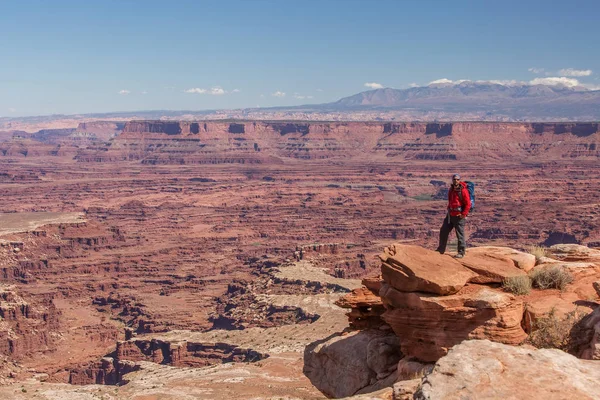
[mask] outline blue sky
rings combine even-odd
[[[402,1],[312,0],[128,1],[60,1],[0,0],[0,117],[62,113],[66,114],[157,109],[190,110],[307,104],[333,101],[378,86],[404,88],[443,79],[529,81],[553,78],[599,88],[600,62],[598,20],[600,1],[574,1],[556,8],[546,1]]]

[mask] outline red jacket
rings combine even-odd
[[[451,216],[457,216],[462,214],[466,217],[471,209],[471,205],[470,196],[465,182],[460,182],[461,187],[461,191],[455,190],[452,185],[448,192],[448,210]]]

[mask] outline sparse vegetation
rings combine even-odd
[[[525,295],[530,293],[532,286],[531,280],[529,276],[523,275],[525,276],[519,276],[509,277],[504,280],[502,284],[503,289],[511,293],[518,295]]]
[[[535,256],[536,260],[536,264],[540,262],[542,258],[547,257],[547,249],[541,246],[534,245],[529,248],[529,253]]]
[[[568,352],[572,352],[577,341],[577,335],[575,327],[586,314],[578,309],[561,316],[557,315],[556,309],[552,308],[550,312],[544,316],[539,318],[534,322],[532,332],[527,341],[532,345],[538,348],[556,348]]]
[[[534,270],[530,273],[531,279],[534,287],[541,289],[547,289],[556,288],[562,291],[565,290],[567,284],[571,283],[573,281],[573,277],[564,267],[558,266],[552,266],[547,268]]]

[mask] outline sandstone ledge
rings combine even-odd
[[[600,363],[582,360],[556,349],[544,349],[538,350],[530,348],[509,346],[484,340],[464,341],[452,349],[447,356],[439,360],[431,374],[424,378],[413,398],[421,400],[430,399],[462,400],[471,399],[483,400],[488,399],[529,399],[533,400],[584,399],[598,399],[600,392]]]

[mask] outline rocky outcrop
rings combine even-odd
[[[536,321],[543,319],[551,324],[545,333],[554,345],[581,357],[597,359],[600,351],[600,325],[597,304],[588,300],[598,297],[595,289],[600,271],[596,250],[577,245],[557,245],[550,249],[549,254],[558,258],[542,257],[542,265],[535,266],[535,270],[558,266],[570,272],[572,282],[559,293],[555,290],[540,290],[528,295],[512,295],[498,286],[507,278],[516,277],[528,278],[525,271],[531,270],[536,261],[533,255],[502,247],[490,247],[470,248],[460,263],[451,258],[417,246],[397,244],[387,247],[381,257],[381,277],[363,279],[363,287],[340,299],[336,304],[351,310],[347,315],[352,328],[359,329],[381,326],[384,322],[392,328],[399,338],[403,354],[422,362],[434,362],[445,355],[450,348],[467,339],[485,339],[515,346],[542,327]],[[452,285],[444,284],[448,279],[458,275],[455,270],[464,275],[459,282]],[[546,342],[531,340],[539,346]],[[452,290],[440,290],[444,287],[452,287]]]
[[[251,349],[242,348],[226,343],[203,343],[185,340],[174,342],[156,339],[134,339],[118,342],[115,359],[119,361],[146,361],[177,366],[199,367],[228,362],[253,362],[266,358],[269,354],[264,354]]]
[[[448,349],[466,339],[488,339],[508,344],[520,344],[527,336],[521,325],[524,311],[523,300],[503,291],[489,287],[485,284],[499,283],[508,277],[526,275],[523,269],[529,268],[536,261],[525,254],[504,248],[494,248],[470,249],[466,257],[459,262],[454,258],[417,246],[397,244],[387,247],[381,256],[381,279],[363,279],[364,288],[356,289],[336,303],[342,307],[352,309],[347,315],[352,328],[378,327],[384,322],[390,326],[399,338],[403,353],[420,361],[429,362],[435,361],[446,354]]]
[[[0,285],[0,354],[9,356],[13,359],[21,359],[34,352],[52,349],[58,328],[58,313],[51,297],[47,296],[40,298],[23,298],[14,285]]]
[[[371,392],[390,385],[397,379],[396,372],[398,361],[402,358],[397,337],[388,331],[376,330],[364,330],[341,335],[335,333],[323,341],[315,342],[307,347],[304,354],[304,373],[319,390],[329,397],[339,398],[353,395],[359,392]]]
[[[388,284],[384,284],[380,292],[386,310],[381,318],[388,323],[400,339],[402,352],[425,362],[435,361],[446,354],[448,349],[466,339],[487,339],[513,345],[523,342],[527,336],[521,327],[521,321],[523,314],[523,302],[511,295],[490,289],[484,286],[471,286],[456,294],[445,296],[434,296],[421,293],[410,293],[400,291]]]
[[[464,342],[454,347],[448,354],[437,362],[432,372],[425,377],[414,395],[414,399],[424,400],[441,399],[490,399],[513,398],[549,400],[568,399],[597,399],[600,392],[600,363],[582,360],[559,350],[551,349],[536,350],[531,348],[509,346],[485,340],[477,340]]]
[[[334,158],[350,158],[368,153],[375,159],[452,160],[487,158],[501,159],[507,157],[530,158],[599,157],[600,149],[595,143],[598,138],[598,124],[553,124],[461,122],[453,123],[350,122],[210,121],[131,121],[125,125],[121,134],[112,140],[110,145],[91,146],[78,152],[76,159],[85,162],[136,160],[149,164],[205,164],[224,163],[259,164],[280,162],[284,159],[312,160]],[[558,134],[562,140],[555,141]]]
[[[173,341],[154,339],[133,339],[117,342],[116,350],[100,360],[70,368],[53,374],[53,381],[66,381],[71,384],[78,385],[100,384],[107,385],[116,385],[122,383],[123,375],[139,369],[139,361],[145,361],[179,367],[204,367],[217,364],[233,362],[256,362],[268,357],[269,355],[252,350],[225,343],[209,343],[186,340]],[[61,378],[68,373],[68,379]]]
[[[379,290],[375,295],[372,290],[367,287],[353,289],[351,293],[339,299],[335,304],[342,308],[351,309],[347,314],[350,327],[354,329],[360,329],[375,328],[381,326],[383,323],[381,316],[385,310],[384,306],[381,299],[378,294]]]

